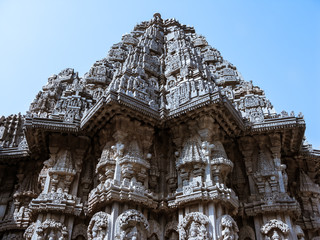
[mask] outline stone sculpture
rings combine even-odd
[[[229,215],[223,215],[220,220],[219,228],[219,232],[218,237],[220,234],[219,240],[237,240],[238,238],[238,234],[239,230],[237,225],[233,218]]]
[[[36,96],[26,115],[18,114],[0,118],[0,239],[82,239],[205,240],[235,239],[246,240],[275,239],[305,240],[318,239],[320,234],[320,152],[305,141],[304,134],[306,125],[302,114],[297,115],[284,111],[277,113],[263,91],[251,81],[245,81],[235,66],[223,58],[218,50],[210,46],[204,37],[196,33],[194,28],[180,23],[174,19],[163,20],[158,12],[152,19],[136,25],[131,33],[123,35],[119,43],[113,45],[105,58],[95,62],[86,74],[80,76],[73,68],[67,68],[48,78],[48,82]]]
[[[289,238],[286,238],[286,237],[289,232],[290,229],[289,229],[288,225],[279,220],[275,219],[273,219],[269,221],[263,226],[262,225],[261,231],[263,235],[266,235],[265,239],[268,240],[285,240]]]
[[[128,210],[119,216],[116,222],[116,230],[115,239],[126,240],[132,239],[134,240],[143,239],[147,239],[149,227],[149,224],[147,220],[141,212],[131,209],[133,210]]]
[[[101,240],[105,239],[106,235],[108,234],[109,226],[109,216],[107,213],[103,212],[97,212],[91,219],[88,228],[88,239],[91,240]]]
[[[180,239],[185,240],[198,240],[202,239],[207,240],[209,239],[208,235],[207,226],[209,222],[209,221],[208,217],[199,212],[194,212],[186,215],[181,223],[179,224],[178,229],[179,229]]]

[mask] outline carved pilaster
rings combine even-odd
[[[79,216],[83,209],[83,204],[77,194],[80,175],[82,168],[82,161],[87,147],[88,139],[83,137],[63,136],[54,135],[51,137],[50,154],[50,159],[44,162],[44,166],[42,171],[43,175],[41,180],[45,182],[42,191],[38,197],[33,199],[30,204],[31,213],[35,219],[37,219],[32,239],[44,238],[48,238],[52,237],[57,238],[61,237],[68,238],[72,229],[74,216]],[[69,215],[69,221],[56,223],[55,216],[57,214],[62,216]]]

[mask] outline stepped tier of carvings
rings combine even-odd
[[[320,151],[314,149],[304,139],[305,122],[301,113],[297,115],[285,112],[277,113],[262,89],[243,79],[237,68],[223,58],[218,50],[210,46],[204,37],[196,33],[193,27],[183,25],[174,19],[163,20],[159,14],[155,14],[152,20],[137,24],[131,32],[123,35],[120,42],[113,45],[105,58],[94,63],[88,72],[81,76],[73,69],[67,68],[49,78],[47,83],[38,94],[25,115],[18,114],[0,118],[0,239],[78,239],[104,240],[108,239],[185,240],[216,240],[301,239],[314,240],[320,237]]]

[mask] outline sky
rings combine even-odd
[[[94,62],[105,57],[113,44],[119,42],[123,34],[130,32],[137,23],[151,19],[154,13],[159,12],[163,19],[174,18],[183,24],[194,26],[197,33],[205,36],[209,44],[219,50],[224,58],[234,64],[245,79],[262,88],[278,113],[284,110],[288,112],[303,113],[307,125],[306,134],[307,139],[316,149],[320,148],[320,0],[262,0],[258,1],[220,0],[160,0],[138,0],[104,1],[58,0],[53,1],[39,0],[0,0],[0,115],[7,116],[14,113],[25,113],[36,95],[47,82],[48,77],[68,67],[74,68],[81,76],[88,71]]]

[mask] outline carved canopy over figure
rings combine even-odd
[[[219,223],[218,230],[218,239],[221,240],[237,240],[238,238],[238,234],[239,230],[237,225],[234,219],[229,215],[223,215],[218,223]]]
[[[246,225],[244,226],[240,229],[239,236],[239,240],[255,240],[255,233],[254,231],[250,226]]]
[[[203,214],[199,212],[193,212],[186,215],[183,220],[179,225],[178,227],[180,235],[180,239],[183,240],[209,240],[207,228],[209,221],[208,217]]]
[[[137,25],[132,32],[122,36],[121,42],[114,44],[106,57],[96,62],[83,77],[69,67],[50,78],[31,104],[30,109],[25,116],[19,114],[0,118],[0,239],[20,239],[23,232],[26,239],[124,240],[128,239],[155,240],[254,240],[298,239],[319,240],[320,232],[320,151],[302,142],[306,127],[302,115],[295,116],[284,111],[277,114],[261,89],[243,79],[237,68],[223,58],[218,50],[211,47],[203,36],[198,35],[193,27],[181,24],[175,19],[163,20],[157,12],[153,19]],[[239,232],[235,219],[241,228]]]
[[[26,240],[31,240],[33,234],[35,229],[35,223],[31,223],[33,224],[30,224],[28,228],[25,230],[24,235],[23,235]]]
[[[108,228],[109,222],[109,214],[108,214],[104,212],[97,212],[91,219],[89,224],[87,234],[88,232],[88,240],[104,240],[108,233],[109,227]]]
[[[279,220],[275,219],[269,220],[266,224],[261,227],[261,233],[265,236],[265,240],[288,240],[287,236],[290,230],[288,225]]]
[[[165,239],[168,240],[177,240],[179,239],[178,228],[178,222],[176,221],[172,221],[168,223],[167,224],[165,227]]]
[[[63,240],[68,238],[68,232],[66,226],[65,226],[61,223],[51,219],[48,219],[41,224],[40,225],[36,230],[37,236],[37,240],[47,239],[50,240]]]
[[[147,239],[148,232],[149,228],[149,224],[147,220],[142,213],[136,210],[132,209],[130,209],[123,213],[117,218],[116,222],[115,239],[124,240],[132,240]]]
[[[103,183],[107,182],[112,180],[114,176],[115,166],[116,163],[114,159],[115,159],[115,152],[112,148],[112,142],[110,141],[108,142],[107,142],[103,149],[101,156],[98,163],[96,167],[96,173],[98,173],[100,182]]]
[[[87,239],[87,226],[84,224],[76,224],[78,225],[74,226],[71,239],[76,239],[76,240],[81,237],[83,237],[83,239]]]

